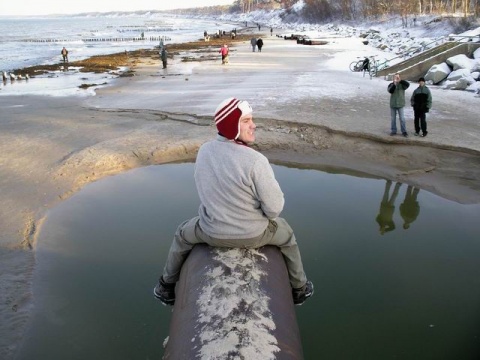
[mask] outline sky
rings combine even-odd
[[[182,0],[178,1],[166,0],[139,0],[129,1],[107,0],[85,0],[75,1],[53,0],[2,0],[0,8],[0,16],[38,15],[57,14],[72,14],[86,12],[130,11],[143,10],[168,10],[180,8],[187,8],[220,5],[231,5],[234,0]]]

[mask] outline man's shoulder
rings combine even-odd
[[[217,139],[210,140],[201,145],[200,150],[207,151],[213,151],[217,152],[220,156],[230,154],[233,152],[238,153],[245,157],[265,159],[267,158],[262,154],[253,148],[245,145],[238,144],[232,141],[226,141],[216,138]]]

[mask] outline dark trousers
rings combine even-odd
[[[421,128],[423,134],[427,134],[426,114],[424,111],[420,111],[414,110],[414,119],[415,133],[419,133]]]

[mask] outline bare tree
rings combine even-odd
[[[464,17],[465,17],[469,16],[472,3],[472,1],[470,0],[463,0],[463,11]]]

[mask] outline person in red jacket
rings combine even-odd
[[[229,50],[227,44],[224,44],[219,51],[221,53],[222,59],[222,63],[223,65],[228,63],[228,58]]]

